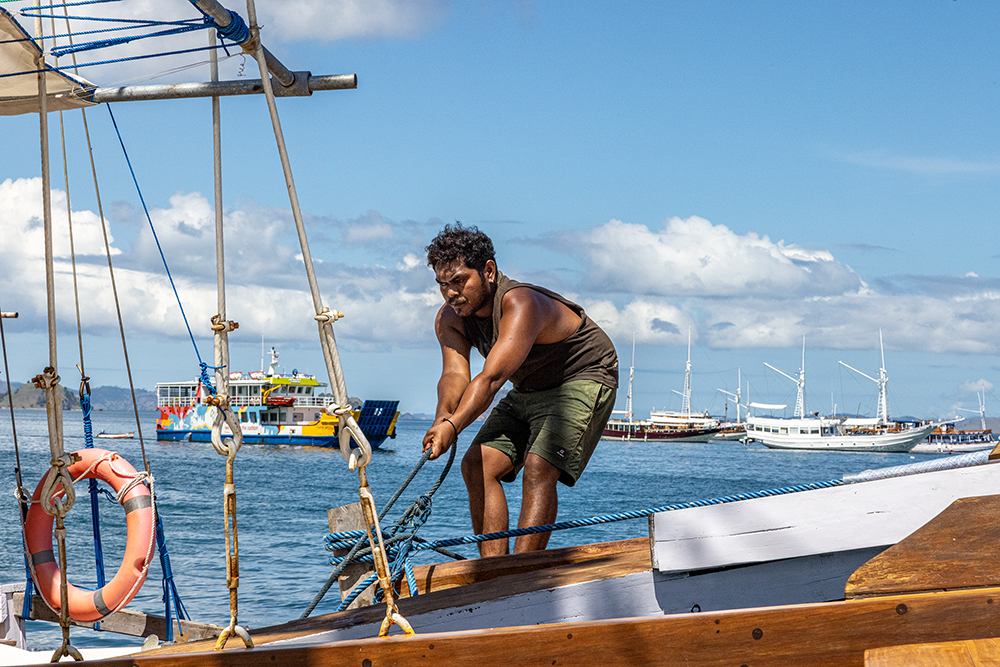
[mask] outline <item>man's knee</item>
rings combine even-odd
[[[499,450],[473,443],[463,457],[461,465],[464,480],[499,479],[513,470],[513,465],[507,455]]]
[[[554,485],[560,478],[562,471],[543,457],[529,452],[525,459],[523,471],[523,479],[530,484],[550,484]]]
[[[481,479],[483,475],[483,466],[481,446],[473,444],[465,453],[461,462],[461,469],[463,477],[466,481],[473,477]]]

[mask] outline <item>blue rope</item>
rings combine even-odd
[[[89,478],[89,490],[91,505],[92,529],[94,541],[95,563],[97,584],[97,588],[102,588],[106,583],[106,577],[104,564],[98,501],[100,490],[96,479]],[[93,448],[92,405],[88,386],[84,382],[81,387],[80,402],[82,411],[85,437],[85,448]],[[94,629],[100,629],[100,622],[94,623]]]
[[[84,0],[79,2],[65,3],[58,4],[40,5],[39,7],[27,8],[23,9],[22,12],[32,10],[53,9],[98,4],[105,4],[113,2],[119,2],[122,0]]]
[[[84,42],[50,50],[51,54],[56,58],[81,52],[116,46],[151,37],[166,36],[185,33],[203,29],[203,25],[188,25],[184,26],[140,35],[131,35],[122,37]]]
[[[158,511],[155,518],[155,528],[163,578],[162,583],[163,595],[162,599],[165,607],[166,641],[170,643],[173,639],[172,605],[176,610],[178,625],[181,619],[186,620],[190,618],[181,600],[174,581],[169,556],[166,545],[164,527]]]
[[[367,536],[366,531],[354,531],[355,542],[346,544],[343,548],[350,548],[349,554],[340,559],[332,559],[331,564],[337,563],[328,578],[314,598],[299,618],[307,618],[319,603],[347,565],[352,562],[357,562],[358,554],[367,553],[370,557],[371,547],[362,548]],[[429,458],[431,451],[427,450],[398,489],[379,514],[379,519],[383,518],[388,512]],[[428,517],[430,510],[430,498],[440,487],[451,468],[455,457],[456,447],[452,447],[447,461],[443,470],[427,494],[420,498],[426,498],[426,512]],[[400,528],[401,519],[393,528],[388,537],[383,539],[387,544],[403,539],[415,539],[410,535],[393,536]],[[365,589],[356,587],[351,592],[358,591],[345,603],[340,604],[344,608]],[[403,516],[412,515],[413,505]]]
[[[554,531],[646,517],[659,513],[706,506],[730,503],[749,499],[780,495],[810,490],[839,486],[845,484],[841,479],[831,481],[812,483],[726,496],[710,499],[671,504],[659,507],[599,516],[586,519],[561,522],[542,526],[537,526],[443,540],[433,541],[417,545],[416,549],[429,549],[466,544],[471,544],[523,535]]]
[[[586,519],[573,520],[544,525],[435,541],[418,542],[413,548],[420,550],[433,549],[464,544],[470,544],[524,535],[582,527],[646,517],[658,513],[698,507],[730,503],[749,499],[780,495],[843,485],[843,480],[811,483],[725,496],[709,499],[684,502],[646,509],[597,516]],[[344,548],[342,540],[353,539],[365,535],[364,531],[346,531],[331,534],[325,538],[328,550]]]
[[[201,380],[211,394],[215,395],[216,391],[209,379],[207,371],[208,368],[218,369],[218,367],[210,367],[201,357],[187,317],[185,313],[173,278],[171,274],[161,245],[158,238],[134,171],[110,105],[109,103],[107,107],[122,149],[147,220],[155,241],[168,278],[172,288],[201,369]]]

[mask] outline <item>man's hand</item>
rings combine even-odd
[[[432,450],[429,459],[433,460],[444,454],[457,439],[457,432],[453,425],[448,421],[440,420],[431,427],[424,436],[422,451]]]

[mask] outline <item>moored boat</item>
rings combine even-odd
[[[108,439],[133,439],[135,435],[134,432],[108,433],[102,431],[96,435],[97,438]]]
[[[333,396],[319,393],[326,385],[314,376],[297,372],[282,374],[277,372],[278,353],[272,348],[270,365],[267,371],[233,372],[229,378],[230,403],[239,420],[244,442],[254,444],[277,444],[302,446],[339,447],[337,432],[338,418],[327,414],[324,409],[334,401]],[[158,413],[157,426],[157,440],[210,442],[216,408],[201,402],[204,390],[199,380],[156,383]],[[386,439],[395,437],[398,401],[366,401],[352,413],[373,448],[380,446]],[[222,432],[225,437],[233,434],[227,423]]]
[[[797,383],[797,397],[794,415],[791,419],[766,416],[748,416],[746,428],[748,437],[770,448],[779,449],[894,452],[907,452],[942,424],[938,422],[913,424],[891,421],[888,416],[886,386],[888,381],[880,332],[880,347],[882,351],[882,365],[879,370],[879,379],[874,378],[842,362],[844,366],[876,383],[879,389],[878,413],[875,418],[852,418],[840,416],[820,417],[817,412],[808,417],[805,394],[805,343],[803,338],[802,365],[797,379],[765,363],[770,368]],[[752,407],[771,409],[785,407],[752,403]]]
[[[634,441],[708,442],[721,430],[720,421],[706,413],[692,413],[690,409],[691,390],[690,331],[689,329],[688,352],[686,366],[684,390],[678,393],[682,396],[682,407],[680,412],[666,411],[652,411],[649,419],[634,421],[632,417],[632,382],[634,371],[634,341],[633,345],[633,365],[630,369],[628,397],[626,419],[609,419],[602,435],[603,440]]]

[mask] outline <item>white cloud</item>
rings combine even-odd
[[[846,163],[886,170],[901,171],[927,175],[986,174],[986,175],[1000,173],[1000,160],[978,161],[961,158],[894,155],[886,151],[875,150],[864,152],[832,152],[833,158]]]
[[[828,251],[813,251],[780,241],[774,244],[768,237],[750,233],[740,236],[725,227],[698,217],[683,218],[669,218],[660,230],[651,230],[645,226],[613,220],[578,237],[566,238],[566,245],[584,256],[589,265],[583,285],[590,290],[664,296],[743,296],[785,298],[857,293],[866,286],[850,268],[836,261]]]
[[[575,293],[567,293],[616,339],[665,346],[685,344],[689,326],[698,344],[714,348],[795,347],[805,334],[812,345],[833,348],[872,347],[867,333],[883,329],[887,347],[917,351],[999,354],[1000,342],[994,324],[1000,317],[996,281],[964,278],[947,290],[936,280],[915,280],[906,294],[885,294],[867,287],[856,274],[825,250],[810,250],[751,234],[740,236],[700,218],[672,218],[659,231],[615,221],[578,233],[589,276]],[[433,347],[432,321],[442,300],[422,259],[424,241],[415,222],[392,222],[373,212],[349,222],[323,221],[324,229],[341,229],[330,237],[316,230],[312,248],[324,305],[347,315],[335,325],[338,338],[361,348],[402,346]],[[249,206],[225,212],[226,240],[227,315],[248,332],[266,331],[273,340],[316,340],[316,326],[291,217],[286,210]],[[39,178],[0,182],[0,292],[3,309],[22,312],[21,328],[44,329],[45,288]],[[177,193],[166,208],[149,211],[191,324],[197,336],[208,336],[208,321],[216,312],[214,212],[208,200],[199,193]],[[117,284],[128,331],[133,336],[187,336],[152,236],[144,229],[127,248],[114,247]],[[73,211],[79,289],[84,300],[83,325],[90,333],[102,336],[117,325],[98,219],[91,211]],[[62,330],[75,326],[66,224],[55,224],[57,306]],[[364,229],[366,220],[375,237],[344,249],[344,237],[352,229]],[[65,220],[65,194],[53,190],[54,218]]]
[[[965,381],[960,387],[960,392],[970,393],[974,393],[986,391],[992,391],[994,388],[994,384],[986,379],[980,379],[973,381]]]
[[[317,338],[314,312],[298,251],[287,212],[250,207],[225,213],[227,266],[227,316],[249,331],[268,331],[275,339],[308,340]],[[364,344],[425,344],[432,338],[432,321],[440,299],[430,279],[413,290],[410,265],[392,269],[324,264],[322,258],[313,257],[318,270],[324,265],[319,279],[325,305],[347,314],[336,326],[337,335]],[[217,311],[215,256],[215,215],[207,199],[197,193],[179,193],[170,198],[170,208],[149,211],[189,322],[198,337],[208,335],[208,321]],[[40,179],[22,179],[0,183],[0,266],[0,291],[3,309],[22,312],[22,326],[44,327],[45,283]],[[116,247],[116,279],[127,329],[133,335],[186,336],[186,330],[154,240],[147,227],[124,254]],[[117,317],[105,262],[79,260],[104,252],[98,217],[88,211],[74,211],[74,233],[78,255],[77,276],[83,302],[83,326],[96,335],[116,326]],[[61,327],[75,326],[64,193],[53,190],[54,218],[64,223],[54,226],[56,301]]]
[[[315,39],[330,41],[355,37],[395,37],[415,35],[435,24],[447,10],[447,3],[442,0],[287,0],[275,3],[258,5],[258,17],[264,34],[268,37],[273,35],[284,41]]]

